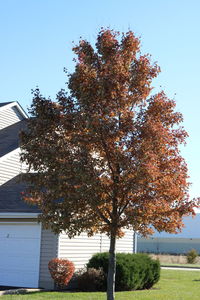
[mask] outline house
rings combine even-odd
[[[192,249],[195,249],[200,255],[200,235],[199,231],[200,225],[200,213],[197,213],[195,217],[189,216],[183,218],[184,227],[180,233],[176,234],[171,234],[164,232],[160,233],[156,231],[155,234],[148,238],[138,237],[138,241],[137,246],[138,252],[152,253],[161,254],[185,254]]]
[[[37,222],[39,213],[37,207],[31,206],[22,201],[20,194],[26,187],[25,183],[20,182],[20,174],[26,170],[26,166],[20,163],[20,151],[18,135],[20,130],[26,128],[27,114],[17,102],[8,102],[4,103],[0,103],[0,286],[5,286],[53,288],[54,284],[50,276],[48,269],[48,264],[49,260],[55,257],[66,258],[74,262],[76,269],[84,267],[88,260],[95,252],[108,251],[109,243],[109,238],[101,233],[89,238],[84,233],[70,240],[64,232],[58,235],[56,235],[49,230],[43,228],[42,224]],[[117,252],[133,252],[133,231],[126,231],[125,236],[117,241]]]

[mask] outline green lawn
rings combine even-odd
[[[159,283],[155,285],[152,290],[148,290],[128,292],[120,292],[116,293],[116,300],[195,300],[200,299],[200,271],[190,271],[168,270],[161,270],[161,279]],[[39,300],[41,299],[58,300],[62,299],[71,300],[105,300],[106,298],[105,293],[73,293],[65,292],[67,293],[59,292],[37,292],[24,295],[10,295],[2,296],[2,300],[28,300],[35,299]]]

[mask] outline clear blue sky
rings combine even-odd
[[[0,102],[11,101],[18,101],[26,109],[31,103],[32,98],[31,91],[38,85],[44,95],[54,97],[60,88],[65,88],[66,76],[63,71],[64,66],[72,72],[73,68],[72,41],[78,42],[80,35],[93,43],[101,26],[121,31],[133,30],[137,36],[141,36],[142,52],[152,54],[152,60],[157,61],[161,68],[162,72],[154,82],[155,91],[162,87],[169,97],[175,98],[178,110],[184,114],[184,125],[190,136],[187,146],[181,151],[188,164],[190,180],[193,184],[191,188],[191,197],[200,196],[200,156],[200,103],[199,99],[200,75],[200,0],[194,0],[101,0],[97,1],[91,0],[35,0],[31,1],[25,0],[6,0],[0,2],[0,35],[1,39],[0,56]]]

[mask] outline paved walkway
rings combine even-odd
[[[167,267],[161,267],[161,269],[177,270],[181,270],[192,271],[200,271],[200,268],[194,268],[180,267],[169,267],[165,266]]]
[[[14,289],[2,290],[0,292],[0,296],[5,295],[20,294],[26,294],[30,292],[35,292],[44,291],[44,289],[31,289],[21,288],[17,289],[18,288]]]

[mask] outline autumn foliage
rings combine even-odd
[[[67,286],[68,283],[72,277],[75,269],[74,264],[70,261],[65,259],[53,258],[55,259],[51,259],[48,264],[49,271],[53,280],[54,280],[55,284],[60,287],[64,287]]]
[[[152,81],[161,70],[156,64],[152,64],[149,56],[140,54],[140,40],[130,31],[120,37],[120,33],[107,29],[102,29],[98,34],[95,48],[87,40],[82,40],[72,49],[77,57],[75,71],[68,75],[68,93],[63,90],[58,93],[55,101],[43,97],[37,88],[34,92],[34,96],[30,111],[32,117],[28,123],[28,131],[21,134],[22,150],[22,161],[28,163],[31,171],[26,176],[26,180],[30,182],[30,189],[26,192],[24,199],[39,206],[42,211],[41,219],[46,226],[50,226],[55,232],[66,231],[70,237],[85,231],[90,235],[100,232],[108,234],[111,239],[111,253],[115,248],[115,238],[123,236],[123,228],[130,228],[144,235],[151,234],[154,228],[159,231],[176,232],[182,228],[182,216],[194,213],[195,200],[189,200],[188,190],[189,186],[186,161],[180,155],[179,144],[184,144],[187,134],[181,124],[183,120],[182,114],[176,111],[174,100],[168,99],[163,91],[152,96]]]

